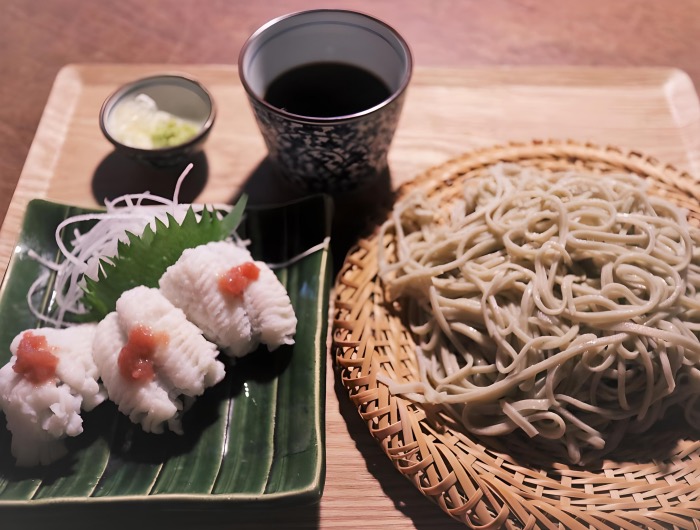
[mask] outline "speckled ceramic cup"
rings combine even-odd
[[[245,44],[239,56],[239,75],[247,93],[271,159],[287,179],[306,190],[335,193],[353,190],[367,183],[387,168],[387,153],[397,125],[412,71],[412,58],[408,45],[400,35],[388,25],[372,17],[352,11],[321,9],[301,12],[283,16],[269,22],[256,31]],[[338,63],[361,68],[379,78],[388,89],[387,97],[368,107],[347,114],[327,116],[296,114],[266,101],[268,88],[280,75],[298,67],[316,63]]]

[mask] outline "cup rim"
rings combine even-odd
[[[211,130],[215,121],[217,113],[216,103],[210,91],[199,81],[187,75],[176,73],[164,73],[151,75],[139,78],[123,84],[116,89],[104,100],[99,113],[99,123],[101,131],[108,141],[116,147],[142,157],[169,155],[191,147],[201,141]],[[107,125],[107,111],[113,108],[125,94],[132,90],[134,86],[147,82],[168,79],[179,79],[198,87],[206,97],[209,109],[208,117],[202,124],[197,134],[185,142],[176,145],[150,149],[126,145],[118,140],[111,134]]]
[[[258,28],[245,42],[240,51],[238,59],[238,74],[244,88],[249,97],[270,111],[293,121],[304,123],[340,123],[355,120],[373,113],[389,105],[401,97],[410,83],[413,69],[413,59],[411,50],[407,42],[397,30],[387,23],[373,16],[363,12],[346,9],[321,8],[296,11],[273,18]],[[243,71],[243,60],[250,47],[262,34],[275,25],[287,19],[315,13],[344,13],[363,17],[386,28],[396,39],[405,52],[406,62],[406,70],[397,89],[391,93],[390,97],[371,107],[355,113],[345,115],[325,117],[316,117],[293,113],[272,105],[256,94],[249,84]]]

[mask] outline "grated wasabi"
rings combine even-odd
[[[155,149],[175,146],[184,143],[194,137],[199,130],[198,124],[176,116],[168,112],[158,109],[156,102],[146,94],[139,94],[133,98],[122,102],[115,107],[110,116],[109,129],[114,138],[128,146],[145,149]]]

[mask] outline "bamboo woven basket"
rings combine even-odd
[[[418,379],[413,339],[390,304],[386,303],[382,286],[377,276],[378,232],[358,243],[348,254],[336,280],[333,337],[333,347],[339,376],[370,432],[399,471],[449,515],[472,528],[568,528],[577,529],[700,528],[700,433],[655,428],[619,449],[597,466],[581,468],[543,458],[534,449],[475,437],[461,430],[440,410],[427,409],[389,393],[387,387],[376,379],[378,374],[402,382]],[[700,227],[700,186],[690,175],[639,153],[570,142],[538,141],[478,150],[431,169],[398,190],[399,197],[420,185],[448,201],[465,180],[482,174],[488,166],[505,160],[548,170],[576,169],[597,174],[627,170],[647,179],[651,191],[687,209],[692,223]]]

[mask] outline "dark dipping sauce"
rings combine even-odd
[[[273,106],[294,114],[310,117],[335,117],[355,114],[376,106],[390,97],[391,92],[386,84],[372,73],[364,69],[350,64],[327,62],[318,62],[298,66],[283,73],[273,80],[267,90],[264,99]]]

